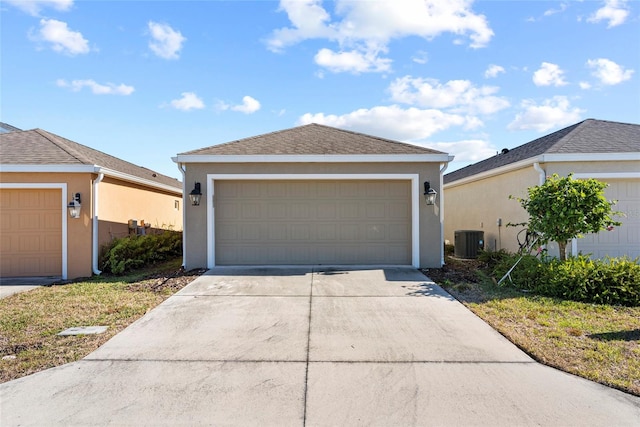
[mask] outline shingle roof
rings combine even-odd
[[[251,137],[183,153],[179,155],[362,155],[399,154],[403,155],[412,154],[446,154],[430,149],[414,145],[313,123],[293,128]]]
[[[94,165],[168,186],[181,190],[183,185],[178,180],[158,173],[144,167],[139,166],[43,130],[39,129],[24,131],[16,131],[0,134],[0,163],[8,165]]]
[[[15,127],[9,124],[2,122],[0,122],[0,133],[4,133],[17,131],[21,131],[21,129]]]
[[[527,143],[487,159],[452,172],[444,176],[444,184],[448,183],[547,153],[562,154],[611,153],[632,153],[640,152],[640,125],[590,119],[578,123]]]

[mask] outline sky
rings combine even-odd
[[[620,0],[585,1],[358,0],[186,1],[0,0],[0,121],[25,130],[39,128],[180,180],[182,175],[171,158],[183,152],[310,123],[317,123],[428,147],[456,156],[446,172],[466,166],[588,118],[640,124],[640,2]]]

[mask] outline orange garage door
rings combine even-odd
[[[0,230],[1,234],[0,259],[0,277],[62,276],[62,210],[61,189],[1,189],[0,194]]]

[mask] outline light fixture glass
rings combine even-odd
[[[80,193],[75,193],[73,199],[69,202],[68,206],[69,214],[71,218],[80,218],[81,208],[81,200]]]
[[[199,206],[202,194],[201,189],[201,185],[198,181],[197,183],[196,181],[194,189],[190,192],[189,197],[191,201],[192,206]]]
[[[437,193],[434,189],[430,187],[430,183],[425,181],[424,184],[424,195],[425,201],[427,205],[434,205],[436,200]]]

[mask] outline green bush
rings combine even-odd
[[[511,280],[507,279],[501,283],[509,285],[511,282],[516,287],[520,289],[531,290],[535,291],[541,282],[545,281],[548,270],[547,263],[532,255],[524,255],[519,262],[520,254],[502,254],[495,262],[491,275],[499,281],[518,261],[517,266],[511,271],[510,276]]]
[[[483,250],[479,251],[477,259],[484,264],[487,269],[492,270],[496,267],[497,264],[503,261],[507,258],[511,259],[512,255],[504,249],[497,251],[487,250]],[[515,260],[512,261],[515,263]]]
[[[173,231],[165,231],[159,234],[126,237],[115,239],[109,244],[104,247],[102,253],[101,270],[115,274],[122,274],[141,267],[158,263],[182,255],[182,233]]]
[[[547,281],[540,286],[540,292],[549,295],[577,301],[601,304],[611,304],[631,306],[640,305],[640,266],[637,259],[632,261],[628,258],[610,258],[603,260],[592,260],[585,256],[581,256],[569,258],[564,263],[556,260],[550,262]]]
[[[543,260],[526,254],[510,274],[511,280],[507,279],[501,283],[521,289],[530,290],[538,294],[589,303],[634,306],[640,305],[640,265],[638,259],[634,260],[627,258],[608,258],[604,260],[593,260],[584,255],[568,258],[565,262],[557,259]],[[520,255],[509,255],[500,258],[490,271],[492,277],[499,281],[515,263]]]

